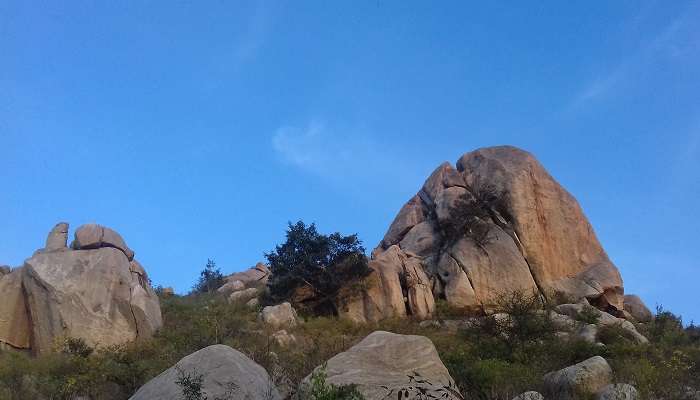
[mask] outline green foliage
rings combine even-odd
[[[213,292],[224,284],[224,278],[219,268],[216,267],[216,263],[211,259],[208,259],[205,268],[200,272],[200,276],[198,281],[193,288],[193,293],[211,293]]]
[[[364,398],[354,385],[348,385],[336,386],[326,381],[327,375],[325,371],[325,364],[312,373],[310,381],[310,388],[301,392],[299,398],[302,400],[363,400]]]
[[[80,395],[95,400],[126,400],[142,385],[187,355],[211,344],[222,343],[236,348],[264,367],[276,384],[283,383],[294,388],[317,367],[338,353],[346,350],[376,329],[425,336],[434,343],[443,361],[466,399],[508,399],[527,390],[541,391],[542,375],[598,355],[604,356],[610,363],[616,376],[614,381],[634,384],[644,398],[680,398],[686,387],[700,388],[700,346],[694,325],[684,328],[680,318],[667,311],[660,310],[655,321],[637,328],[652,341],[646,345],[634,344],[616,326],[600,329],[608,344],[603,348],[579,339],[557,337],[538,296],[520,292],[500,296],[496,311],[512,313],[510,316],[470,318],[469,328],[456,333],[445,329],[423,328],[409,319],[386,320],[376,324],[357,324],[332,317],[315,317],[289,331],[297,337],[297,345],[280,348],[271,338],[272,331],[260,323],[255,312],[241,305],[228,304],[223,296],[208,293],[192,296],[174,296],[161,299],[164,327],[150,340],[92,349],[79,339],[65,339],[54,353],[34,357],[14,352],[0,352],[0,399],[74,399]],[[347,398],[348,388],[328,389],[326,380],[311,398]],[[181,382],[190,387],[196,383],[196,375],[191,375],[190,383]],[[235,398],[234,387],[224,398]]]
[[[309,308],[316,313],[325,314],[337,314],[335,307],[335,297],[342,286],[362,278],[370,272],[361,242],[356,235],[343,236],[337,232],[330,235],[319,234],[314,223],[307,227],[301,220],[294,224],[289,223],[285,243],[277,246],[272,252],[265,254],[270,266],[272,276],[268,284],[270,295],[275,302],[291,299],[296,290],[303,287],[313,294],[304,299],[306,304],[295,303],[296,307]]]
[[[601,312],[593,306],[588,305],[584,305],[584,307],[576,315],[575,319],[586,324],[597,324],[601,316]]]

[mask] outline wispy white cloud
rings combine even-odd
[[[639,76],[651,66],[660,61],[683,62],[685,57],[696,57],[700,48],[700,32],[697,27],[696,21],[700,16],[700,7],[691,6],[678,16],[655,36],[629,52],[605,72],[589,80],[574,96],[568,110],[575,110],[593,101],[602,99],[614,93]],[[642,24],[643,16],[638,16],[632,20],[634,25]],[[646,17],[651,14],[647,8],[643,13]]]
[[[367,129],[350,128],[341,124],[330,125],[324,119],[316,118],[301,126],[286,125],[279,127],[272,136],[272,147],[282,162],[335,183],[346,183],[348,179],[355,179],[374,189],[391,181],[399,189],[402,185],[415,186],[415,181],[420,174],[416,169],[416,164],[410,162],[411,157],[397,144],[383,143]]]

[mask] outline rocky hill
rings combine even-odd
[[[427,319],[433,314],[436,300],[444,299],[449,305],[471,312],[492,312],[498,295],[515,291],[534,292],[551,303],[574,302],[585,299],[600,309],[618,316],[624,316],[624,290],[622,278],[602,247],[576,199],[561,186],[530,153],[511,146],[502,146],[481,149],[462,155],[455,166],[444,162],[428,178],[421,189],[401,209],[382,240],[373,252],[370,267],[376,272],[366,281],[369,288],[360,295],[342,298],[340,308],[342,314],[356,321],[374,321],[386,318],[409,316]]]

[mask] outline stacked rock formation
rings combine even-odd
[[[36,354],[52,350],[58,341],[66,337],[82,338],[91,346],[116,344],[148,337],[163,324],[158,298],[151,287],[145,270],[134,258],[134,254],[118,233],[109,228],[94,224],[83,225],[77,229],[71,248],[67,247],[68,223],[59,223],[49,233],[45,247],[39,250],[20,267],[0,277],[0,292],[4,298],[0,305],[0,342],[13,348],[30,350]]]
[[[403,206],[381,242],[373,252],[370,267],[374,270],[365,283],[366,289],[360,295],[340,296],[338,307],[342,315],[359,322],[411,315],[418,318],[427,318],[432,314],[436,300],[443,299],[451,306],[474,312],[489,312],[495,308],[499,295],[515,291],[534,292],[551,302],[586,300],[597,307],[616,315],[622,314],[624,289],[620,274],[603,249],[577,201],[555,180],[531,154],[510,146],[480,149],[463,155],[454,167],[448,163],[441,164],[429,177],[419,192]]]

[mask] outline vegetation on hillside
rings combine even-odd
[[[224,278],[220,270],[212,259],[208,259],[204,269],[200,272],[200,276],[197,282],[194,286],[192,290],[195,293],[210,293],[221,287],[224,283]]]
[[[161,298],[165,326],[153,338],[142,342],[92,349],[80,340],[70,339],[57,345],[57,352],[33,358],[16,352],[0,352],[0,399],[72,399],[81,394],[95,400],[126,399],[142,385],[186,355],[212,344],[226,344],[243,352],[268,370],[275,382],[294,389],[301,380],[334,355],[347,349],[373,331],[379,329],[400,333],[425,335],[434,342],[443,361],[466,399],[509,399],[527,390],[541,390],[542,376],[547,372],[565,367],[595,355],[601,355],[608,359],[616,375],[616,381],[631,383],[637,387],[645,398],[679,398],[686,387],[700,388],[700,334],[696,326],[684,328],[680,318],[665,310],[659,309],[655,321],[639,327],[651,340],[647,345],[634,344],[612,326],[601,333],[606,346],[600,347],[581,340],[559,338],[538,300],[519,294],[503,296],[500,307],[512,315],[506,319],[491,317],[473,320],[466,328],[455,332],[442,327],[423,327],[411,320],[392,320],[376,324],[358,325],[332,317],[310,318],[289,332],[297,336],[297,344],[282,349],[271,338],[272,331],[258,322],[256,312],[243,306],[227,303],[223,297],[213,294]]]

